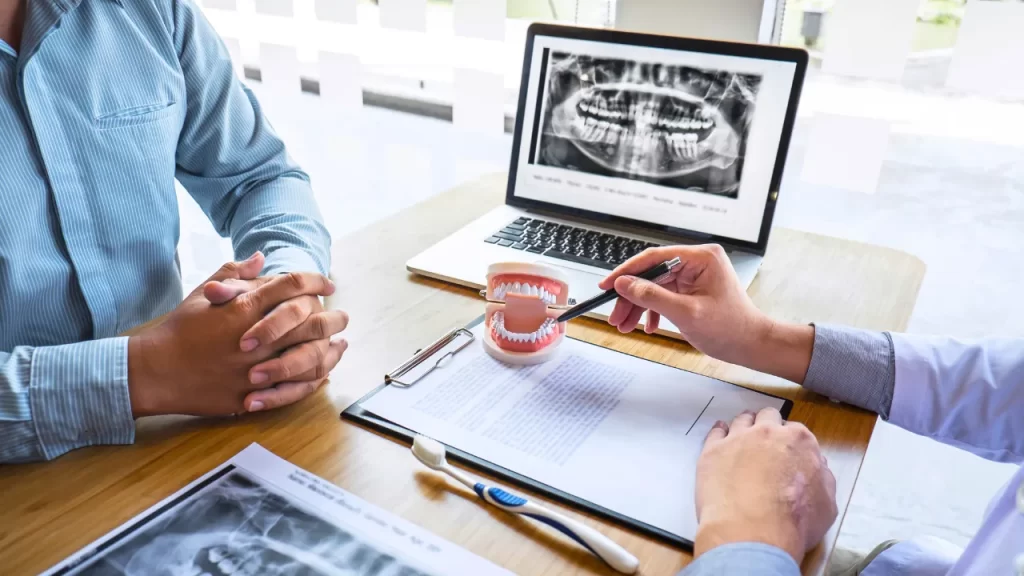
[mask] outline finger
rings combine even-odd
[[[645,332],[648,334],[654,334],[657,330],[659,326],[660,318],[660,314],[652,310],[648,310],[647,315],[647,321],[645,324]]]
[[[348,342],[342,339],[331,342],[327,355],[324,360],[324,365],[320,367],[315,367],[295,376],[286,382],[279,382],[273,385],[279,387],[289,382],[317,382],[325,379],[316,377],[317,374],[326,374],[330,375],[331,371],[337,366],[348,347]]]
[[[225,280],[230,278],[241,279],[251,279],[257,277],[263,267],[265,259],[262,252],[257,251],[246,260],[239,262],[229,262],[224,265],[207,280],[212,281]]]
[[[713,425],[706,436],[704,443],[704,450],[727,437],[730,431],[729,425],[723,421],[718,420]]]
[[[328,380],[325,378],[321,380],[284,382],[270,388],[249,393],[243,401],[244,408],[250,412],[254,412],[281,407],[296,402],[318,390]]]
[[[777,409],[769,407],[761,409],[756,415],[755,418],[755,424],[776,425],[781,426],[783,422],[781,414]]]
[[[314,296],[305,296],[291,299],[277,306],[244,333],[240,339],[240,349],[245,352],[251,351],[262,345],[271,345],[298,327],[310,317],[310,315],[322,308],[318,299]],[[330,335],[319,337],[324,339]]]
[[[837,481],[833,472],[826,465],[824,471],[826,486],[826,490],[828,495],[834,504],[837,486]]]
[[[303,343],[288,349],[278,357],[263,362],[250,369],[250,383],[263,387],[281,382],[303,380],[317,380],[327,377],[349,345],[342,339],[335,342],[327,340],[319,340]]]
[[[247,280],[230,278],[221,281],[217,280],[206,282],[203,286],[203,296],[213,304],[220,305],[230,301],[242,294],[249,292],[270,281],[272,277],[258,277],[258,278]]]
[[[616,326],[622,323],[629,314],[633,307],[632,303],[625,299],[620,297],[616,301],[614,308],[608,319],[609,324]]]
[[[281,303],[299,296],[328,296],[334,293],[334,283],[321,274],[311,273],[293,272],[276,276],[256,290],[246,295],[259,312],[264,316]]]
[[[686,308],[688,302],[687,297],[674,293],[659,285],[651,282],[630,276],[622,276],[615,281],[615,289],[621,297],[626,299],[636,306],[647,309],[651,309],[661,313]]]
[[[329,376],[331,370],[333,370],[340,361],[348,347],[348,342],[342,338],[331,342],[331,347],[325,360],[326,365],[324,367]],[[314,368],[304,373],[297,376],[293,380],[315,380],[316,372]]]
[[[258,275],[264,264],[264,257],[262,253],[258,251],[242,262],[228,262],[223,265],[202,284],[192,291],[189,295],[190,298],[202,293],[207,283],[231,279],[248,278],[254,278]]]
[[[730,430],[741,430],[749,428],[752,426],[755,420],[755,414],[753,411],[747,410],[736,416],[730,426]]]
[[[309,342],[305,342],[287,349],[279,356],[253,366],[249,372],[249,381],[254,385],[261,387],[269,386],[283,381],[297,380],[299,376],[321,366],[325,360],[329,344],[329,340],[316,340]],[[326,377],[326,372],[314,374],[314,378],[304,379],[317,379]]]
[[[645,311],[642,307],[634,306],[630,311],[628,315],[617,327],[621,333],[627,333],[633,331],[636,327]]]
[[[656,265],[678,256],[682,259],[688,248],[681,246],[667,246],[663,247],[650,248],[631,258],[617,267],[605,278],[598,285],[603,290],[608,290],[612,288],[617,278],[626,275],[634,275],[639,274]]]
[[[328,310],[311,315],[299,326],[284,336],[276,343],[275,348],[281,350],[295,346],[304,342],[327,339],[345,330],[349,322],[348,314],[340,310]]]

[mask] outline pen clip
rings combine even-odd
[[[666,267],[667,271],[650,281],[656,284],[661,284],[668,280],[672,277],[674,270],[681,265],[681,260],[679,257],[675,257],[663,263]]]

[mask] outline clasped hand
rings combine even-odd
[[[242,263],[229,262],[190,295],[158,325],[148,327],[129,339],[129,392],[134,416],[163,414],[222,415],[273,408],[292,403],[316,391],[347,349],[347,341],[331,338],[346,328],[349,319],[343,311],[324,311],[318,297],[332,295],[335,286],[320,274],[294,273],[259,278],[264,262],[262,254],[258,253]]]

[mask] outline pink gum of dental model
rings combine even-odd
[[[555,353],[565,334],[565,322],[557,322],[557,317],[564,311],[551,306],[564,306],[568,301],[569,287],[562,273],[555,269],[541,264],[519,263],[496,263],[488,267],[486,296],[487,300],[485,321],[486,327],[483,342],[485,350],[493,357],[503,362],[520,365],[536,364],[547,360]]]

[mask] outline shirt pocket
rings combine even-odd
[[[165,102],[127,108],[113,112],[103,114],[95,118],[96,127],[101,130],[105,130],[142,125],[158,121],[173,115],[176,111],[176,102]]]

